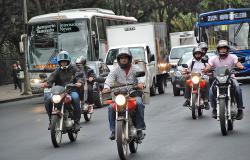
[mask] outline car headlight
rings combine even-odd
[[[125,105],[126,101],[126,99],[124,95],[118,95],[117,97],[116,95],[115,101],[118,106],[122,106]]]
[[[60,95],[53,95],[52,98],[53,103],[57,103],[55,104],[60,103],[61,99],[62,99]]]
[[[198,84],[200,79],[198,76],[194,76],[193,78],[192,76],[192,81],[194,84]]]

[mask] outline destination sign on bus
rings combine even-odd
[[[205,15],[200,17],[200,21],[203,22],[213,22],[220,21],[231,20],[235,20],[247,18],[250,18],[250,12],[232,12],[228,13],[224,13],[212,15]]]

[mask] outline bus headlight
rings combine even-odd
[[[198,84],[200,79],[198,76],[194,76],[193,78],[192,76],[192,81],[194,84]]]
[[[126,99],[124,95],[118,95],[117,97],[116,95],[115,101],[118,106],[122,106],[125,105],[126,101]]]
[[[52,102],[58,104],[56,103],[60,103],[61,99],[62,99],[60,95],[53,95],[52,98]]]

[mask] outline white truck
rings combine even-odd
[[[194,34],[194,31],[186,31],[184,32],[176,32],[170,33],[170,37],[171,49],[169,56],[169,63],[172,65],[176,65],[179,60],[186,52],[190,52],[196,46],[197,46],[196,38]]]
[[[109,49],[105,58],[105,62],[112,70],[112,67],[115,63],[116,58],[119,48],[125,47],[129,48],[132,54],[133,58],[133,62],[136,63],[139,61],[144,61],[144,65],[146,70],[146,88],[150,89],[150,94],[151,96],[156,94],[156,88],[159,94],[163,94],[165,91],[166,80],[168,76],[168,70],[170,66],[165,61],[167,57],[166,46],[166,25],[163,23],[138,23],[136,24],[123,25],[115,26],[111,26],[107,27],[107,37]]]

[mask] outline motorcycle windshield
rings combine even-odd
[[[226,76],[230,74],[230,72],[228,68],[226,67],[228,66],[224,66],[220,67],[217,67],[215,70],[215,75],[221,77],[222,76]]]
[[[53,86],[51,90],[52,95],[60,95],[65,92],[65,88],[62,86],[55,85],[57,86]]]

